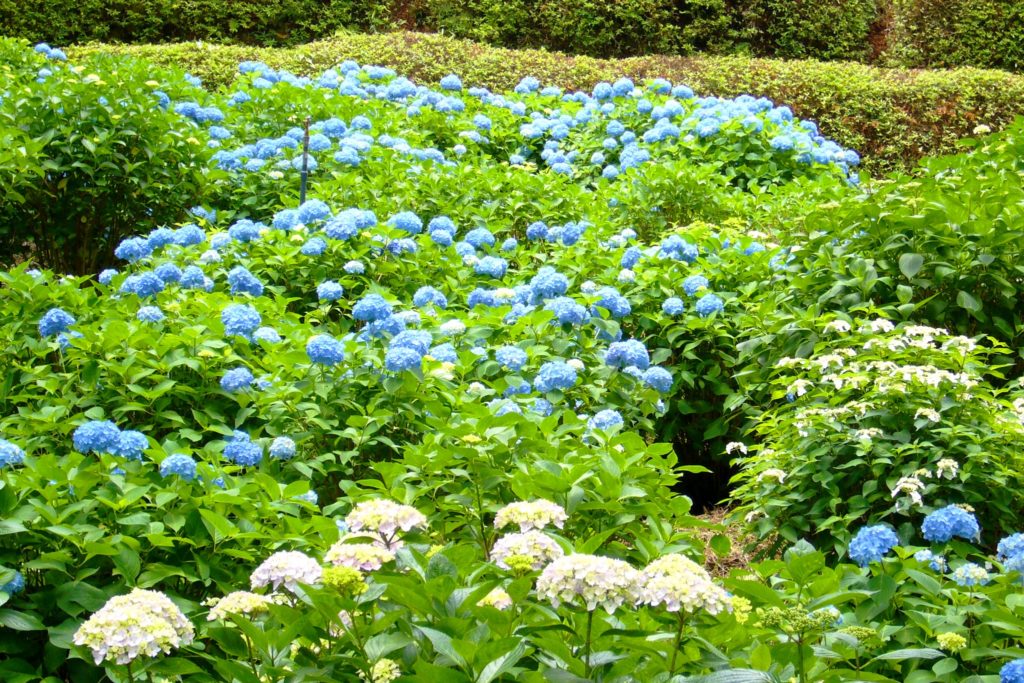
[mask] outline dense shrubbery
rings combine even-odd
[[[999,129],[1024,112],[1024,77],[967,69],[950,72],[901,72],[856,65],[718,58],[679,59],[647,57],[608,61],[531,51],[501,50],[438,36],[414,34],[390,34],[378,36],[350,35],[289,51],[212,45],[136,46],[95,46],[72,50],[72,57],[102,50],[133,55],[164,65],[185,67],[213,85],[228,85],[233,78],[237,62],[251,59],[312,76],[344,59],[386,65],[421,81],[435,81],[449,73],[458,73],[464,80],[500,90],[511,88],[529,74],[567,89],[590,89],[601,80],[613,81],[622,74],[637,79],[663,77],[688,84],[699,92],[730,97],[754,92],[788,103],[799,116],[816,121],[826,135],[863,153],[868,168],[874,171],[912,168],[923,156],[955,151],[957,141],[970,134],[979,123]]]
[[[181,134],[212,150],[200,203],[185,223],[151,218],[147,229],[117,245],[118,270],[71,278],[21,265],[0,273],[0,354],[6,367],[0,392],[0,675],[5,680],[139,680],[148,675],[188,681],[680,681],[934,681],[1013,682],[1024,607],[1018,596],[1024,545],[1015,525],[1021,402],[1001,403],[1009,338],[995,322],[975,341],[914,325],[957,325],[978,312],[956,283],[936,286],[944,256],[925,235],[879,259],[859,215],[887,216],[922,186],[934,209],[926,226],[936,234],[988,217],[977,246],[1019,229],[1011,178],[1020,126],[899,190],[858,189],[857,156],[768,100],[703,98],[665,80],[605,82],[586,93],[563,93],[527,78],[501,96],[448,75],[432,90],[384,69],[347,62],[308,80],[249,61],[227,91],[210,93],[182,75],[156,72],[128,98],[108,98],[112,112],[146,101]],[[705,453],[742,455],[741,495],[758,532],[810,537],[775,558],[714,579],[696,561],[730,551],[725,535],[700,542],[682,486],[701,481]],[[6,48],[8,69],[30,88],[91,81],[90,74]],[[888,380],[927,360],[940,380],[907,390],[913,401],[894,401]],[[311,119],[310,199],[299,202],[302,122]],[[992,193],[964,214],[955,203],[957,176]],[[818,483],[837,486],[838,506],[797,511]],[[808,415],[824,405],[864,421],[842,427]],[[976,382],[970,397],[942,383],[942,369]],[[1018,320],[1015,302],[1003,292],[983,300]],[[835,452],[824,483],[817,448],[827,442]],[[893,511],[889,486],[909,495]]]
[[[153,221],[168,222],[184,217],[183,208],[200,198],[209,156],[201,142],[180,127],[180,118],[154,105],[154,97],[159,96],[154,79],[172,80],[168,74],[153,69],[151,65],[97,55],[82,62],[76,72],[47,69],[44,56],[23,62],[24,47],[0,42],[0,67],[3,71],[4,90],[0,99],[0,138],[5,150],[0,160],[0,262],[7,263],[31,250],[43,262],[63,272],[91,273],[112,259],[115,244]],[[17,61],[6,56],[17,50]]]
[[[541,48],[602,57],[634,55],[703,53],[753,55],[786,59],[855,60],[907,67],[969,66],[1021,70],[1023,36],[1016,28],[1024,25],[1021,6],[1012,0],[989,0],[967,3],[944,0],[859,0],[835,3],[818,3],[789,0],[683,0],[619,0],[611,3],[586,0],[286,0],[278,2],[195,0],[184,3],[171,0],[94,0],[82,1],[0,0],[0,34],[65,44],[92,41],[141,43],[195,40],[267,46],[291,46],[331,36],[340,29],[368,31],[403,29],[440,33],[508,48]]]

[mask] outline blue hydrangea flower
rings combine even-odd
[[[452,91],[458,91],[462,90],[462,83],[458,76],[454,74],[449,74],[442,78],[440,82],[440,85],[443,90]]]
[[[225,373],[220,382],[221,389],[229,393],[234,393],[248,388],[254,382],[254,375],[246,368],[240,367],[229,370]]]
[[[914,557],[917,561],[928,564],[931,569],[938,572],[944,572],[946,563],[944,556],[934,554],[931,550],[925,549],[915,552]]]
[[[141,460],[143,453],[149,446],[149,442],[145,435],[140,432],[133,430],[125,430],[120,432],[117,442],[111,450],[112,453],[130,460]]]
[[[682,285],[684,292],[689,296],[693,296],[702,289],[709,287],[709,281],[704,275],[691,275],[683,280]]]
[[[225,328],[225,334],[229,336],[242,336],[248,339],[256,329],[261,325],[262,319],[256,309],[248,305],[240,304],[233,304],[226,307],[221,314],[221,320]]]
[[[700,298],[695,305],[695,309],[700,317],[707,317],[715,313],[720,312],[724,309],[724,302],[717,295],[709,293]]]
[[[388,220],[388,225],[394,228],[413,234],[419,234],[423,228],[423,222],[414,212],[406,211],[394,215]]]
[[[312,199],[305,202],[298,207],[297,212],[299,221],[304,224],[308,224],[327,219],[331,216],[331,211],[328,205],[320,199]],[[326,140],[328,148],[330,146],[330,142],[325,136],[321,136]],[[313,149],[313,141],[311,137],[310,148]],[[317,152],[322,150],[313,150]]]
[[[577,325],[585,323],[589,316],[586,308],[570,297],[560,296],[547,301],[544,307],[545,310],[554,312],[557,320],[560,324]]]
[[[498,257],[490,256],[486,256],[475,263],[474,272],[479,275],[484,275],[496,279],[502,278],[506,273],[508,264],[506,260]]]
[[[296,444],[290,437],[277,437],[272,442],[269,449],[270,458],[277,460],[288,460],[295,456],[296,452]],[[245,440],[248,440],[247,435]]]
[[[119,272],[115,269],[105,269],[100,272],[97,279],[100,284],[106,285],[110,284],[112,280]]]
[[[160,265],[153,271],[157,276],[166,283],[174,283],[179,282],[182,276],[182,270],[172,263],[166,262]]]
[[[0,438],[0,469],[9,466],[19,465],[23,463],[26,455],[23,449],[7,440]]]
[[[413,297],[413,302],[416,307],[424,307],[428,305],[433,305],[443,309],[447,307],[447,298],[442,292],[431,286],[423,286],[416,291]]]
[[[1024,659],[1016,659],[1005,664],[1000,671],[1000,683],[1024,683]]]
[[[631,312],[631,306],[628,300],[620,294],[618,290],[613,287],[603,287],[596,292],[598,299],[594,304],[595,307],[607,309],[612,317],[618,319],[628,316]]]
[[[675,316],[681,315],[684,311],[685,308],[684,303],[679,297],[671,297],[666,299],[665,299],[662,305],[662,310],[666,315]]]
[[[77,451],[84,454],[91,453],[113,453],[117,447],[120,435],[120,430],[115,424],[109,421],[97,421],[93,420],[85,423],[76,428],[73,434],[73,445]]]
[[[611,409],[606,409],[600,411],[590,418],[588,422],[588,427],[592,430],[609,430],[623,425],[623,418],[619,412]]]
[[[365,296],[356,303],[352,310],[352,315],[356,320],[372,322],[385,319],[392,315],[393,310],[391,305],[381,296],[377,294],[370,294]]]
[[[24,576],[19,572],[15,570],[14,576],[11,580],[4,584],[0,585],[0,592],[2,592],[12,596],[24,590],[25,586]]]
[[[119,290],[122,293],[126,293],[134,294],[142,298],[152,297],[165,289],[165,282],[150,270],[137,275],[131,275],[124,280]]]
[[[478,227],[466,233],[464,240],[471,244],[474,248],[479,249],[486,247],[491,247],[495,245],[496,239],[494,235],[485,227]]]
[[[933,512],[926,517],[922,525],[922,533],[925,539],[931,542],[945,543],[955,537],[959,537],[971,540],[980,537],[980,527],[974,515],[954,505],[950,505]]]
[[[244,266],[236,266],[228,273],[228,280],[232,294],[248,293],[254,296],[262,296],[264,289],[263,284],[249,271]]]
[[[533,384],[538,392],[545,393],[556,390],[565,390],[574,386],[577,380],[577,372],[573,367],[562,361],[550,361],[543,364]]]
[[[246,432],[235,430],[231,440],[226,444],[223,454],[226,459],[238,465],[246,467],[259,465],[263,458],[263,449],[257,444],[251,441],[249,436]]]
[[[133,263],[151,254],[152,248],[148,239],[137,237],[130,237],[122,241],[115,250],[115,256],[120,259],[129,261]]]
[[[169,456],[162,461],[159,469],[161,476],[165,478],[172,475],[176,475],[188,481],[192,481],[195,477],[197,472],[197,464],[191,457],[185,454],[177,453]]]
[[[388,348],[385,357],[385,366],[388,371],[397,372],[420,369],[423,355],[415,349],[403,346],[397,347],[392,346]]]
[[[165,317],[161,309],[155,306],[143,306],[138,311],[136,315],[137,319],[143,322],[155,323],[162,321]]]
[[[642,250],[636,246],[631,246],[625,250],[620,261],[620,267],[623,268],[632,269],[641,259],[643,254]]]
[[[321,334],[313,337],[308,340],[306,347],[307,354],[311,362],[328,366],[332,366],[341,362],[344,360],[344,349],[342,343],[329,335]]]
[[[185,267],[179,282],[182,287],[188,289],[201,289],[206,288],[208,279],[200,267],[193,265]],[[212,286],[212,281],[208,281],[210,282]]]
[[[303,255],[312,256],[318,256],[323,254],[327,247],[327,243],[322,239],[318,237],[310,238],[301,248],[300,251]]]
[[[668,393],[671,389],[673,382],[673,378],[671,372],[664,368],[657,366],[650,366],[643,374],[641,379],[646,384],[660,393]]]
[[[438,361],[443,362],[458,363],[458,355],[454,347],[451,343],[442,343],[431,348],[428,353],[432,358]]]
[[[495,352],[495,359],[504,367],[514,372],[521,370],[528,360],[528,355],[524,350],[516,346],[500,346]]]
[[[997,559],[1001,562],[1005,562],[1010,559],[1020,556],[1024,556],[1024,533],[1015,533],[1000,540],[997,546]]]
[[[552,404],[546,399],[540,397],[535,399],[531,407],[532,411],[546,417],[552,414],[554,408]]]
[[[883,525],[877,525],[861,528],[850,542],[848,550],[849,555],[860,567],[865,567],[874,562],[881,561],[883,557],[899,544],[899,540],[895,533],[890,527]]]
[[[611,367],[622,368],[633,366],[645,371],[650,365],[649,353],[643,342],[633,339],[611,343],[605,355],[605,363]]]
[[[335,281],[329,280],[318,285],[317,292],[319,301],[331,302],[336,301],[342,298],[344,294],[344,290],[342,286]]]
[[[564,295],[568,289],[569,283],[567,278],[552,267],[548,266],[543,266],[531,280],[530,285],[533,295],[533,299],[532,303],[538,303],[543,300]]]
[[[75,324],[76,319],[61,308],[51,308],[43,315],[38,324],[39,334],[44,337],[52,336],[62,332],[66,332],[71,325]]]
[[[987,585],[991,580],[989,573],[985,568],[975,563],[968,562],[961,565],[952,571],[950,575],[954,582],[963,587],[971,587]]]
[[[361,274],[365,273],[365,266],[362,262],[355,260],[351,260],[346,263],[343,267],[344,271],[349,274]]]
[[[504,240],[500,248],[504,252],[510,252],[515,250],[518,246],[518,241],[514,238],[508,238]]]

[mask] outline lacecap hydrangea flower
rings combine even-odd
[[[163,593],[135,588],[130,594],[112,598],[77,629],[72,640],[77,645],[87,647],[91,650],[96,666],[105,660],[122,665],[128,664],[140,656],[154,657],[191,643],[194,637],[194,627],[177,606]]]
[[[610,614],[624,604],[635,604],[640,596],[639,572],[624,561],[606,557],[583,554],[573,554],[556,559],[546,566],[537,581],[536,590],[539,598],[549,600],[556,609],[562,604],[575,607],[583,607],[589,612],[601,607]]]
[[[930,513],[922,523],[922,534],[926,540],[933,542],[946,542],[956,537],[972,540],[977,539],[980,535],[980,527],[974,515],[955,505],[950,505]]]
[[[280,551],[273,554],[255,569],[250,578],[250,582],[253,589],[269,586],[274,590],[284,587],[289,590],[294,591],[300,583],[313,585],[320,581],[322,574],[322,568],[314,559],[298,551]]]
[[[541,499],[530,501],[520,501],[508,504],[499,510],[496,514],[494,524],[495,528],[502,529],[510,525],[517,525],[522,532],[544,529],[548,526],[553,526],[562,529],[567,519],[567,515],[563,507],[553,502]]]
[[[953,570],[950,575],[954,582],[963,587],[974,587],[988,584],[991,580],[988,571],[983,567],[975,563],[967,562]]]
[[[890,527],[883,525],[876,525],[861,528],[850,542],[848,550],[849,557],[862,567],[866,567],[872,562],[880,561],[889,552],[900,543],[895,533]]]
[[[713,582],[712,578],[704,568],[684,556],[677,554],[668,554],[650,563],[641,573],[639,580],[639,602],[654,607],[663,606],[669,612],[686,612],[691,613],[702,610],[714,615],[731,608],[730,598],[726,591]]]
[[[563,556],[564,552],[558,543],[540,531],[532,530],[519,533],[513,533],[502,536],[495,543],[490,552],[490,559],[501,568],[510,569],[516,564],[512,559],[519,558],[533,570],[539,570],[552,561]]]

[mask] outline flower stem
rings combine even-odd
[[[248,653],[248,660],[253,673],[257,680],[259,680],[259,675],[255,661],[251,638],[247,635],[243,635],[243,638],[246,644]]]
[[[587,614],[586,631],[584,653],[585,678],[589,679],[591,672],[591,643],[593,619],[593,610],[589,610]]]
[[[669,665],[669,674],[670,678],[675,675],[677,657],[681,648],[682,639],[684,631],[685,621],[684,613],[681,609],[677,614],[678,621],[678,625],[676,633],[675,643]]]
[[[133,683],[134,681],[134,676],[132,672],[131,661],[129,660],[126,665],[127,667],[127,672],[129,683]]]

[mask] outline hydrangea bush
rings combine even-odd
[[[799,295],[806,251],[779,223],[807,198],[857,196],[856,157],[766,99],[702,97],[666,81],[602,83],[590,93],[563,93],[527,78],[511,93],[492,93],[449,78],[430,88],[380,67],[344,63],[313,80],[245,62],[232,89],[212,94],[184,75],[145,88],[153,104],[210,152],[205,202],[173,225],[156,218],[112,250],[117,260],[95,276],[63,276],[21,265],[0,274],[4,377],[0,389],[0,563],[0,672],[11,679],[114,679],[378,681],[709,680],[963,680],[963,674],[996,675],[1022,625],[1012,593],[1022,565],[1013,479],[1020,408],[991,386],[984,359],[999,346],[886,319],[868,333]],[[702,544],[683,485],[704,473],[699,454],[727,442],[751,459],[740,476],[744,509],[770,515],[761,530],[825,541],[828,556],[806,544],[725,578],[710,575],[704,562],[730,549],[724,535]],[[875,442],[878,472],[851,471],[854,482],[932,475],[908,504],[876,489],[840,502],[843,522],[797,517],[817,447],[827,442],[856,463]],[[872,422],[822,438],[796,434],[818,403],[849,410],[868,384],[880,394]],[[41,46],[28,82],[79,74]],[[847,550],[841,528],[860,528],[847,553],[859,566],[825,562]],[[740,442],[744,416],[763,410],[757,430]],[[863,350],[832,341],[831,333],[863,335]],[[880,390],[899,380],[914,401]],[[926,444],[910,430],[937,424]],[[996,541],[995,557],[972,544]],[[301,158],[308,120],[310,157]],[[304,167],[310,195],[299,197]],[[999,484],[994,506],[981,502]],[[767,217],[758,230],[744,219]]]

